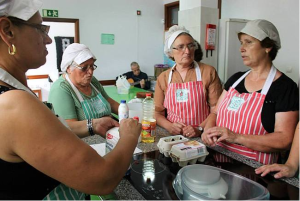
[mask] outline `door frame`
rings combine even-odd
[[[79,43],[80,43],[79,32],[79,19],[65,18],[55,18],[43,17],[43,21],[48,22],[55,22],[70,23],[74,23],[75,27],[75,31],[74,42]]]

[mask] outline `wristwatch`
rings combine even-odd
[[[203,131],[204,133],[204,128],[200,126],[199,125],[198,129],[202,135]]]

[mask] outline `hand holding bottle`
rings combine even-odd
[[[137,121],[131,118],[127,119],[123,119],[121,123],[120,122],[119,132],[120,138],[124,137],[128,138],[132,137],[137,140],[139,138],[141,131],[141,124]]]

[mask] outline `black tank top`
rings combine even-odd
[[[0,158],[0,200],[6,199],[6,200],[10,199],[17,200],[24,200],[28,199],[33,200],[41,200],[49,194],[54,188],[60,184],[59,182],[44,174],[25,162],[15,163],[5,161]],[[10,90],[10,89],[4,86],[0,86],[0,94]]]

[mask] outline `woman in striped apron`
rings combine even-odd
[[[158,77],[154,97],[157,123],[168,130],[171,135],[181,134],[188,137],[197,137],[201,135],[203,126],[205,125],[205,121],[211,110],[215,105],[222,89],[218,75],[213,67],[200,62],[194,61],[195,50],[199,48],[193,38],[184,27],[182,27],[175,25],[169,29],[165,45],[165,53],[176,62],[174,66],[171,69],[164,72]],[[165,116],[165,111],[168,114]]]
[[[117,114],[119,104],[108,96],[99,82],[93,75],[94,71],[97,67],[94,63],[96,58],[87,46],[83,44],[73,43],[67,47],[63,54],[61,65],[61,68],[64,73],[60,78],[53,83],[50,90],[48,102],[52,103],[54,108],[55,113],[66,120],[72,131],[80,137],[86,137],[90,135],[98,134],[105,136],[106,131],[113,126],[118,126],[118,123],[109,117],[100,118],[106,116],[110,116],[112,111]]]
[[[296,84],[289,78],[274,67],[272,63],[276,56],[279,48],[281,47],[279,34],[275,26],[271,23],[265,20],[254,20],[247,23],[238,35],[241,45],[240,49],[242,58],[245,65],[252,69],[244,73],[237,73],[230,78],[225,85],[225,88],[217,104],[217,113],[211,114],[202,137],[203,142],[212,146],[216,144],[227,149],[264,164],[271,164],[277,161],[279,151],[290,148],[296,124],[298,120],[299,100],[299,92]]]
[[[85,199],[85,194],[107,194],[113,191],[123,177],[131,161],[133,152],[137,144],[141,129],[141,125],[134,120],[130,119],[123,120],[120,126],[120,140],[115,149],[103,158],[93,149],[62,124],[49,108],[43,104],[29,88],[27,83],[26,72],[30,69],[36,69],[46,63],[47,47],[52,41],[48,34],[50,26],[42,24],[42,18],[39,12],[42,5],[41,0],[1,0],[0,5],[0,121],[0,179],[0,200],[40,200],[44,199],[65,200],[76,200]]]

